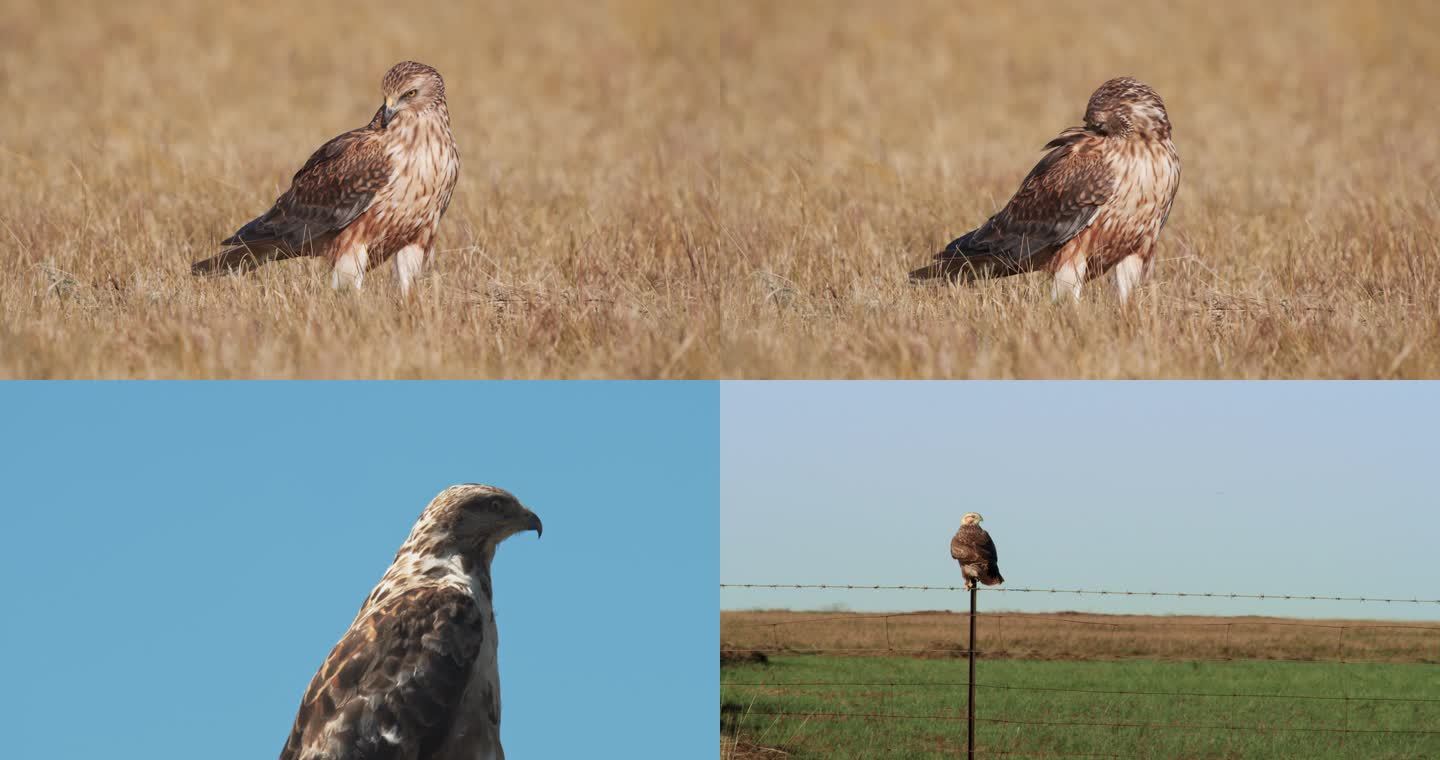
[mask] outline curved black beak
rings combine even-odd
[[[388,101],[382,106],[381,122],[383,127],[387,127],[396,112],[396,111]]]
[[[543,536],[543,526],[540,518],[532,512],[527,523],[527,528],[535,530],[537,534],[537,538]]]

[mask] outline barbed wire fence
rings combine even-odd
[[[722,680],[722,687],[747,687],[782,692],[813,689],[964,689],[965,711],[917,714],[892,711],[741,709],[732,704],[721,706],[733,739],[738,736],[741,721],[750,717],[805,720],[938,721],[966,724],[965,756],[1092,757],[1127,757],[1113,753],[1030,752],[982,748],[975,743],[977,725],[1065,728],[1087,727],[1117,730],[1312,734],[1337,736],[1343,747],[1346,735],[1404,737],[1440,743],[1440,696],[1400,696],[1376,694],[1306,694],[1248,691],[1205,691],[1174,689],[1100,689],[998,682],[976,677],[976,658],[1016,656],[1003,646],[986,651],[977,640],[977,621],[1015,619],[1104,628],[1117,632],[1136,627],[1207,627],[1224,630],[1223,657],[1185,657],[1178,660],[1191,663],[1252,661],[1350,665],[1405,662],[1433,666],[1440,680],[1440,626],[1421,623],[1277,620],[1200,622],[1132,619],[1145,616],[1125,612],[1125,622],[1079,619],[1084,613],[979,613],[977,590],[956,586],[885,584],[829,584],[721,583],[721,589],[965,592],[969,596],[970,612],[934,611],[847,614],[730,624],[721,630],[770,629],[768,646],[729,646],[721,639],[722,663],[727,655],[842,655],[965,656],[969,664],[965,681],[825,680]],[[1263,725],[1231,720],[1209,722],[1030,719],[994,714],[977,715],[977,690],[1165,699],[1270,700],[1342,704],[1339,725]],[[1440,599],[1289,594],[994,587],[978,589],[986,594],[1001,593],[1091,596],[1350,602],[1382,605],[1433,605],[1440,611]],[[1335,630],[1337,651],[1334,657],[1236,656],[1231,647],[1233,629],[1238,625]],[[1375,630],[1411,630],[1434,640],[1434,655],[1411,659],[1347,657],[1347,631]],[[780,630],[792,626],[862,622],[883,624],[885,647],[805,647],[782,641]],[[939,615],[966,617],[969,631],[964,647],[900,647],[892,637],[892,621]],[[1351,726],[1353,704],[1411,705],[1426,712],[1426,719],[1412,728]],[[1177,659],[1145,655],[1081,658],[1096,661]]]

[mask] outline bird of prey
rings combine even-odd
[[[1005,581],[998,568],[998,557],[995,546],[990,536],[979,524],[983,519],[979,513],[967,512],[962,518],[961,526],[952,539],[950,545],[950,554],[961,567],[965,589],[973,589],[977,580],[986,585],[998,585]]]
[[[1044,147],[1049,150],[1024,180],[1007,205],[983,224],[950,243],[930,264],[909,273],[912,281],[943,277],[966,282],[1042,270],[1053,274],[1053,295],[1057,300],[1067,293],[1078,301],[1083,283],[1114,269],[1121,303],[1151,271],[1157,238],[1168,217],[1180,178],[1180,159],[1171,141],[1171,127],[1163,101],[1153,89],[1134,78],[1124,77],[1107,80],[1090,97],[1082,126],[1068,128]]]
[[[367,125],[335,137],[317,150],[293,177],[292,184],[263,215],[253,219],[224,241],[225,251],[192,265],[193,275],[212,275],[249,271],[267,262],[303,256],[319,256],[330,262],[333,287],[360,287],[367,271],[393,257],[402,293],[408,294],[412,282],[432,253],[439,221],[448,207],[459,172],[458,152],[451,130],[444,83],[439,73],[429,65],[408,61],[394,65],[382,78],[383,103]]]
[[[302,699],[291,733],[279,757],[283,760],[502,760],[496,624],[492,607],[491,563],[499,543],[517,532],[543,529],[540,519],[506,491],[486,485],[466,484],[449,487],[429,502],[381,580],[362,605],[356,618],[313,678]]]

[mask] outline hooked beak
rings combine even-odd
[[[381,119],[382,123],[382,127],[388,127],[388,125],[393,118],[397,110],[394,101],[390,98],[386,98],[383,107]]]
[[[532,512],[530,514],[526,524],[526,529],[532,529],[536,531],[538,539],[543,535],[543,526],[540,518]]]

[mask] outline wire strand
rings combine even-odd
[[[1423,604],[1440,604],[1440,599],[1359,597],[1289,594],[1147,591],[1009,587],[982,587],[978,590],[987,593],[1034,593],[1158,597],[1327,601]],[[961,586],[846,584],[798,584],[720,583],[721,589],[802,589],[825,590],[894,590],[959,592],[968,590]]]

